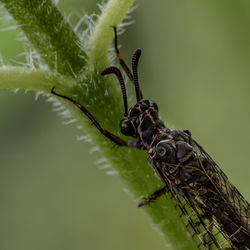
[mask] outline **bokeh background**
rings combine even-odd
[[[86,249],[90,250],[135,249],[166,249],[164,240],[153,227],[150,218],[141,210],[136,208],[135,203],[124,191],[124,187],[118,176],[108,176],[106,170],[101,170],[95,163],[102,155],[90,151],[91,147],[88,143],[75,139],[84,132],[77,129],[75,124],[65,126],[44,97],[35,101],[35,93],[20,91],[16,94],[7,90],[0,90],[0,250],[75,250]],[[209,153],[245,197],[250,200],[249,176],[250,172],[250,132],[250,3],[246,0],[210,0],[200,1],[196,0],[182,1],[169,0],[147,1],[137,0],[137,9],[131,15],[135,21],[119,39],[122,44],[122,54],[129,61],[134,48],[142,47],[143,53],[140,64],[140,78],[144,96],[156,101],[167,124],[173,128],[188,129],[192,132],[193,136]],[[22,44],[16,40],[17,29],[0,33],[0,50],[4,60],[11,58],[16,60],[15,56],[23,51]],[[60,0],[59,7],[66,16],[70,14],[99,12],[96,1],[90,0]]]

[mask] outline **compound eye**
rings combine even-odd
[[[136,133],[135,128],[133,124],[130,120],[126,119],[123,119],[120,124],[120,129],[121,133],[122,133],[127,136],[132,136]]]

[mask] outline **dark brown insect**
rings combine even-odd
[[[135,87],[137,103],[128,110],[126,89],[122,75],[119,69],[115,67],[108,67],[100,74],[105,75],[112,74],[116,75],[121,87],[123,97],[124,109],[124,118],[120,124],[120,130],[124,135],[133,137],[136,139],[127,142],[101,127],[99,123],[89,111],[85,107],[68,97],[57,93],[53,88],[51,93],[68,100],[76,105],[92,122],[101,133],[118,146],[125,146],[148,151],[148,161],[158,177],[163,181],[164,187],[156,191],[147,199],[141,202],[138,206],[140,207],[146,205],[155,200],[162,195],[168,193],[176,203],[176,207],[180,210],[180,215],[195,241],[199,249],[224,249],[230,246],[234,249],[250,249],[250,211],[249,204],[238,191],[229,181],[227,177],[200,145],[192,139],[191,134],[188,130],[171,130],[165,127],[163,121],[159,119],[158,110],[156,103],[143,98],[139,85],[137,70],[138,62],[142,51],[138,48],[134,53],[132,59],[132,73],[120,55],[117,43],[117,36],[116,27],[114,27],[115,37],[114,41],[116,54],[121,66]]]

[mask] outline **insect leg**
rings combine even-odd
[[[100,132],[102,134],[107,138],[119,146],[128,146],[127,142],[123,140],[119,137],[104,129],[101,126],[92,114],[83,106],[79,103],[72,99],[66,96],[59,94],[54,91],[55,87],[53,87],[51,91],[51,93],[55,95],[65,99],[71,102],[79,108],[91,121]]]
[[[150,197],[144,200],[137,205],[137,207],[141,207],[149,204],[157,199],[168,191],[168,188],[165,186],[161,188],[162,189],[156,190],[152,195],[151,193]]]

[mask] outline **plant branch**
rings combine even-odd
[[[89,56],[91,61],[96,63],[102,68],[106,67],[107,61],[104,61],[103,58],[106,58],[107,52],[111,42],[114,36],[112,26],[118,26],[122,21],[124,17],[127,13],[131,7],[135,0],[111,0],[103,7],[102,14],[99,18],[96,26],[89,40],[89,44],[87,50]]]
[[[109,25],[119,25],[134,1],[135,0],[111,0],[106,4],[90,38],[88,42],[87,57],[78,45],[79,39],[54,5],[48,0],[1,0],[23,30],[29,40],[52,71],[50,72],[44,70],[27,68],[5,67],[0,70],[0,88],[25,88],[50,93],[52,87],[56,86],[58,92],[73,98],[83,105],[87,105],[88,110],[92,113],[105,129],[111,130],[115,134],[120,135],[119,124],[123,114],[121,93],[119,92],[114,79],[101,77],[99,72],[108,66],[107,53],[110,44],[113,38],[113,32]],[[112,164],[123,180],[135,199],[147,196],[161,187],[164,184],[157,180],[147,162],[147,154],[143,152],[121,147],[117,149],[101,134],[97,130],[78,108],[62,98],[58,99],[69,109],[73,117],[84,127],[85,131]],[[172,249],[195,249],[194,242],[187,235],[186,229],[180,221],[172,200],[162,197],[149,206],[145,208],[166,238]]]
[[[19,89],[26,89],[30,90],[47,92],[49,93],[51,89],[54,85],[58,85],[58,75],[49,72],[45,70],[38,69],[32,68],[10,67],[3,67],[1,68],[0,69],[0,88]]]

